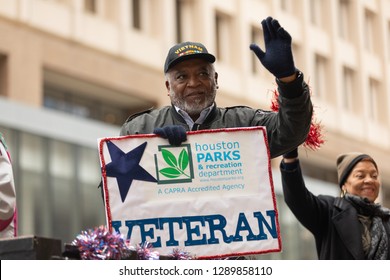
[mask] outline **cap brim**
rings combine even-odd
[[[195,58],[203,59],[211,63],[214,63],[216,59],[214,55],[207,53],[196,53],[198,54],[185,55],[177,58],[167,65],[166,69],[164,71],[165,73],[174,66],[181,62],[191,59],[197,59]]]

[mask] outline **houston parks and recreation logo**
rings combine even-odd
[[[156,182],[158,184],[179,183],[192,182],[194,176],[191,152],[191,148],[189,144],[184,144],[178,147],[166,145],[158,146],[159,153],[154,155],[154,160],[156,167],[156,175],[157,179],[154,177],[139,164],[143,156],[148,142],[145,142],[126,153],[117,146],[111,141],[107,141],[107,147],[111,158],[111,162],[105,165],[106,177],[115,177],[117,181],[122,202],[124,202],[129,190],[131,187],[133,180],[152,182]]]
[[[154,155],[157,178],[157,183],[160,184],[185,183],[191,182],[194,177],[193,165],[192,158],[191,148],[190,144],[182,144],[184,145],[176,146],[164,145],[158,146],[159,153]]]

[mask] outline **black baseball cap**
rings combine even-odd
[[[178,63],[188,59],[199,58],[203,59],[211,63],[215,63],[215,56],[209,53],[204,45],[200,43],[187,41],[187,42],[180,43],[172,47],[169,51],[165,62],[164,69],[165,74],[170,68]]]

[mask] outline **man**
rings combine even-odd
[[[195,42],[186,42],[173,46],[169,51],[164,68],[166,80],[165,84],[173,106],[167,106],[160,109],[153,109],[130,116],[122,127],[120,135],[156,133],[160,136],[168,139],[171,145],[179,145],[186,140],[186,131],[195,130],[241,127],[266,126],[271,158],[276,157],[285,153],[302,144],[305,140],[309,131],[313,110],[310,98],[309,89],[303,78],[303,74],[295,68],[291,47],[292,38],[280,25],[276,19],[269,17],[262,22],[266,52],[262,50],[255,44],[251,44],[250,48],[257,56],[265,68],[275,76],[278,87],[279,97],[279,112],[273,112],[241,106],[225,108],[216,107],[215,99],[218,87],[218,74],[214,68],[215,56],[209,53],[203,44]]]

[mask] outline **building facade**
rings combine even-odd
[[[72,241],[79,232],[105,223],[104,207],[100,191],[97,187],[100,181],[100,169],[97,147],[97,138],[118,135],[120,126],[130,114],[146,109],[170,104],[164,84],[163,66],[169,47],[180,41],[201,41],[217,58],[216,69],[219,74],[219,87],[216,101],[219,106],[247,105],[252,107],[269,109],[275,84],[274,78],[265,70],[249,48],[251,41],[264,46],[260,21],[268,16],[276,17],[293,37],[293,49],[296,66],[302,71],[311,87],[316,119],[321,123],[325,142],[318,150],[300,149],[301,160],[309,188],[315,193],[339,194],[335,164],[337,154],[350,151],[362,151],[373,156],[379,165],[383,184],[381,200],[385,206],[390,207],[390,167],[386,161],[390,155],[390,6],[390,0],[128,0],[0,0],[0,128],[7,141],[13,160],[19,210],[19,235],[37,235],[61,239],[64,243]],[[278,167],[281,158],[272,161],[284,252],[253,257],[263,259],[316,259],[313,237],[297,221],[283,202]]]

